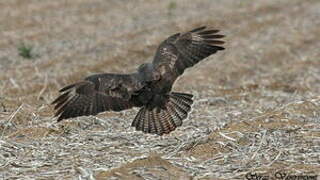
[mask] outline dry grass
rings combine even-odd
[[[248,172],[272,176],[279,171],[294,175],[320,175],[320,50],[320,2],[316,0],[253,1],[221,0],[207,0],[196,2],[190,0],[168,1],[164,0],[150,1],[86,0],[63,1],[9,0],[0,3],[0,27],[1,31],[0,50],[0,179],[162,179],[244,179]],[[57,94],[59,88],[93,73],[106,72],[122,72],[133,71],[140,63],[151,59],[158,44],[169,35],[179,31],[189,30],[200,25],[209,25],[222,30],[227,36],[226,50],[189,70],[180,78],[175,87],[176,91],[193,93],[195,97],[194,111],[181,127],[172,133],[161,137],[143,134],[129,127],[137,109],[117,113],[109,112],[93,117],[83,117],[58,123],[52,117],[52,108],[49,104]],[[22,41],[30,45],[37,56],[30,60],[19,56],[17,48]]]

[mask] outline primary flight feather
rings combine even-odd
[[[185,93],[171,92],[172,87],[177,78],[182,75],[185,69],[191,67],[200,61],[220,50],[224,50],[223,43],[221,39],[225,36],[218,34],[219,30],[206,29],[206,27],[199,27],[188,32],[175,34],[169,37],[160,44],[158,48],[152,63],[147,63],[140,65],[136,72],[129,74],[113,74],[109,73],[92,75],[87,77],[82,81],[67,86],[58,91],[62,94],[53,101],[56,116],[58,117],[58,121],[74,117],[93,115],[106,111],[119,111],[135,107],[141,108],[131,124],[138,130],[148,133],[162,135],[170,132],[182,125],[182,121],[187,117],[193,103],[193,95]]]

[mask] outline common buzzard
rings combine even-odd
[[[55,105],[55,116],[58,116],[58,121],[69,118],[81,116],[95,115],[101,112],[108,111],[119,111],[135,107],[140,107],[139,111],[135,117],[131,125],[141,132],[161,135],[169,133],[182,125],[182,121],[186,119],[193,103],[193,95],[185,93],[171,92],[172,86],[178,77],[183,74],[185,69],[191,67],[200,61],[220,50],[224,50],[221,39],[225,36],[218,34],[219,30],[206,29],[206,26],[197,28],[185,33],[178,33],[169,37],[160,44],[158,48],[152,63],[146,63],[139,66],[136,72],[129,74],[114,74],[108,73],[92,75],[87,77],[82,81],[67,86],[58,91],[62,94],[51,103]]]

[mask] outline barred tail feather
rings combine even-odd
[[[161,135],[170,133],[170,132],[175,130],[178,127],[182,125],[182,121],[187,118],[189,113],[190,113],[193,102],[193,95],[189,94],[172,92],[167,97],[168,99],[163,107],[158,106],[151,108],[147,106],[142,107],[137,114],[133,121],[131,126],[135,127],[137,131],[138,130],[148,133]]]

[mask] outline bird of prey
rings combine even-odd
[[[67,86],[58,91],[62,94],[51,103],[54,104],[55,114],[58,118],[58,122],[64,119],[81,116],[95,115],[101,112],[110,111],[119,111],[135,107],[141,107],[131,125],[137,130],[146,133],[162,135],[169,133],[182,125],[182,121],[186,119],[193,103],[193,95],[191,94],[176,92],[172,92],[172,87],[177,78],[188,68],[193,66],[200,61],[220,50],[224,50],[222,39],[224,35],[218,34],[219,30],[209,29],[203,26],[184,33],[177,33],[169,37],[160,44],[157,50],[152,62],[143,64],[138,67],[136,72],[128,74],[117,74],[107,73],[91,75],[87,77],[82,81]]]

